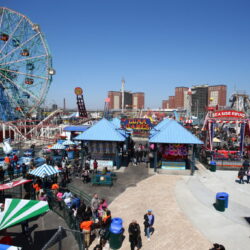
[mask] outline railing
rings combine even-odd
[[[72,193],[76,195],[78,196],[76,197],[78,197],[85,202],[86,205],[90,205],[91,201],[91,197],[89,195],[73,186],[72,184],[68,184],[67,187],[71,192]]]
[[[64,202],[60,201],[57,200],[51,190],[45,190],[48,198],[48,202],[50,209],[64,219],[64,220],[71,231],[79,247],[79,250],[83,250],[85,249],[83,239],[83,234],[80,230],[79,225],[80,225],[80,221],[75,217],[73,216],[73,212],[66,206]]]

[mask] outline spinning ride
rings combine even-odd
[[[0,120],[5,121],[12,121],[18,119],[23,119],[28,117],[41,105],[45,98],[51,83],[52,77],[55,73],[52,67],[52,60],[47,43],[40,29],[39,25],[33,23],[25,16],[13,10],[4,7],[0,7]]]

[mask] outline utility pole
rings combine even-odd
[[[126,79],[122,78],[122,84],[121,88],[122,98],[122,113],[124,113],[124,94],[125,84],[125,80]]]

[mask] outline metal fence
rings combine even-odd
[[[79,250],[83,250],[85,249],[83,239],[83,235],[79,228],[80,222],[77,218],[73,216],[73,214],[72,210],[67,207],[64,202],[60,201],[57,200],[51,191],[52,190],[46,190],[46,193],[48,198],[48,202],[50,209],[61,217],[63,218],[70,230],[74,236],[76,241],[77,241],[79,248]]]

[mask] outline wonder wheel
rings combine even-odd
[[[52,60],[47,43],[43,34],[40,29],[39,25],[32,23],[31,20],[24,15],[10,9],[4,7],[0,7],[0,120],[5,121],[10,121],[22,118],[28,117],[41,105],[45,98],[51,83],[52,77],[55,73],[52,67]]]

